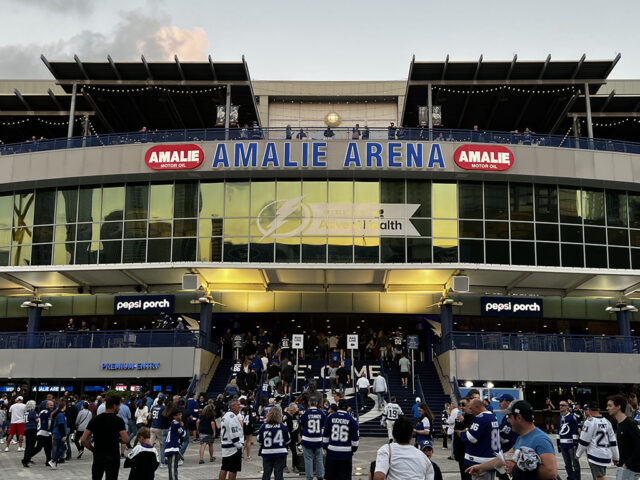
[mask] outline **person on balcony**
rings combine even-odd
[[[397,127],[396,127],[394,122],[391,122],[390,125],[387,130],[388,130],[388,138],[389,140],[393,140],[397,137],[396,136]]]

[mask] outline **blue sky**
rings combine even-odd
[[[448,53],[452,60],[476,61],[482,53],[485,60],[510,60],[516,52],[520,60],[540,60],[550,53],[555,60],[577,60],[585,52],[588,59],[611,59],[620,51],[623,57],[610,78],[640,78],[640,30],[637,26],[640,10],[640,0],[611,0],[607,2],[583,0],[521,2],[496,0],[482,2],[465,0],[455,2],[403,0],[393,2],[376,0],[266,1],[181,1],[113,0],[101,2],[85,0],[4,0],[0,36],[0,78],[51,78],[38,59],[42,52],[50,59],[71,60],[75,52],[83,60],[105,60],[108,52],[117,61],[139,60],[141,52],[150,60],[171,60],[176,52],[184,60],[204,60],[209,52],[216,60],[239,60],[244,53],[254,80],[360,80],[405,79],[412,54],[419,60],[443,60]]]

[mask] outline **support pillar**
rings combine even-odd
[[[27,348],[38,348],[38,339],[37,334],[39,330],[39,325],[41,317],[41,313],[42,309],[37,306],[29,306],[28,309],[27,338]]]
[[[577,115],[573,115],[572,120],[572,127],[574,136],[575,148],[579,148],[579,126],[578,119]]]
[[[73,136],[74,123],[75,115],[76,102],[77,92],[77,85],[75,82],[72,87],[71,105],[70,106],[68,125],[68,130],[67,137],[70,138]]]
[[[619,336],[631,336],[630,321],[629,315],[629,311],[625,310],[621,310],[616,312],[616,317],[617,317]]]
[[[200,316],[200,329],[204,334],[204,345],[202,345],[203,348],[209,350],[210,348],[212,333],[212,312],[213,304],[206,302],[201,303]]]
[[[432,141],[433,139],[433,110],[432,89],[432,85],[428,83],[428,95],[427,99],[428,111],[428,118],[429,136],[429,140]]]
[[[444,347],[446,347],[445,351],[452,349],[453,345],[453,315],[452,310],[453,306],[450,304],[441,303],[440,313],[440,317],[442,333],[442,343]]]
[[[592,116],[590,98],[589,87],[588,83],[584,83],[585,91],[585,102],[586,106],[587,124],[588,135],[589,139],[593,139],[593,129]]]
[[[226,93],[225,116],[225,140],[229,140],[230,118],[231,96],[231,85],[228,84],[226,87]]]

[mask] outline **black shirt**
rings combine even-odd
[[[97,457],[119,458],[120,454],[120,432],[125,431],[125,425],[123,419],[114,413],[103,413],[93,418],[88,424],[87,429],[92,432],[94,440],[94,458]]]
[[[630,470],[636,473],[640,473],[640,430],[633,420],[628,417],[618,424],[616,432],[616,437],[620,456],[619,465],[625,465]]]
[[[457,433],[454,436],[454,457],[459,461],[463,459],[466,451],[466,445],[460,438]],[[456,419],[454,426],[454,430],[464,430],[470,427],[473,422],[473,415],[469,414],[464,414],[464,421],[459,421]]]

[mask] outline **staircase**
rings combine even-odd
[[[220,361],[219,365],[213,375],[206,392],[205,396],[207,399],[211,398],[215,399],[217,395],[223,393],[229,379],[234,362],[232,359],[225,359]]]

